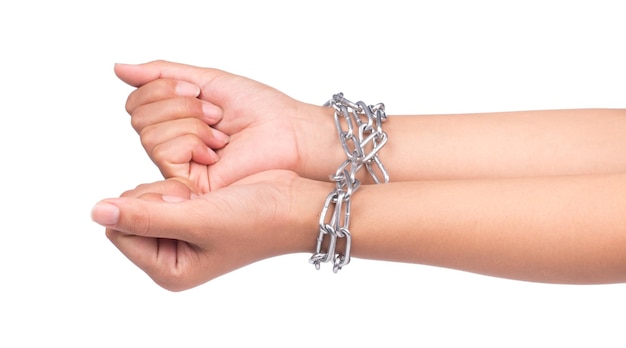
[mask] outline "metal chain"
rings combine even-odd
[[[351,206],[351,198],[360,186],[360,182],[356,177],[363,165],[376,184],[389,182],[389,176],[377,154],[387,141],[387,135],[382,129],[382,124],[387,118],[385,111],[384,104],[367,105],[361,101],[354,103],[344,98],[342,92],[334,95],[324,106],[335,108],[334,119],[341,144],[347,158],[330,178],[336,182],[336,187],[327,197],[319,219],[319,233],[315,252],[309,260],[318,270],[322,262],[333,261],[333,271],[336,273],[349,263],[352,238],[349,230]],[[343,254],[336,250],[338,237],[345,239],[345,248]],[[328,237],[329,242],[327,251],[322,251],[324,239]],[[342,120],[346,128],[342,127]]]

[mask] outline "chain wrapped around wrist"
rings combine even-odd
[[[309,260],[318,270],[323,262],[333,261],[333,270],[335,274],[350,262],[351,236],[349,229],[352,196],[360,186],[361,182],[357,178],[357,174],[364,166],[376,184],[389,182],[389,176],[378,156],[379,151],[387,143],[387,135],[382,129],[382,123],[387,119],[384,104],[368,105],[361,101],[354,103],[344,98],[342,92],[334,95],[324,106],[331,107],[335,110],[334,119],[340,142],[347,158],[330,177],[336,184],[335,188],[326,198],[319,220],[319,233],[315,252]],[[345,239],[345,248],[343,254],[336,250],[338,238]],[[326,252],[322,250],[324,242],[327,237],[329,241]]]

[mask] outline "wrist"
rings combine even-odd
[[[304,104],[303,109],[298,113],[297,132],[298,150],[299,156],[297,172],[301,177],[328,182],[330,175],[334,174],[338,167],[345,159],[341,144],[337,134],[334,118],[334,111],[332,108],[309,104]]]
[[[335,187],[327,197],[319,219],[319,231],[315,251],[309,260],[318,270],[321,263],[332,262],[335,274],[350,262],[350,258],[352,239],[350,230],[351,198],[364,181],[359,176],[365,166],[367,173],[376,184],[389,182],[388,172],[377,155],[387,141],[387,135],[382,128],[382,123],[387,119],[384,104],[368,105],[361,101],[355,103],[344,97],[342,92],[334,95],[326,104],[333,108],[333,119],[342,150],[346,158],[339,166],[332,177]],[[345,247],[343,251],[339,251],[336,247],[339,241],[345,241]],[[328,239],[328,248],[324,250],[323,245]]]
[[[299,252],[312,253],[315,249],[319,232],[319,217],[328,193],[332,191],[334,184],[329,182],[325,182],[302,178],[301,177],[293,181],[290,193],[292,196],[291,202],[293,202],[289,219],[291,228],[291,232],[288,238],[289,242],[289,253]]]

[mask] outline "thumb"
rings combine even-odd
[[[190,211],[198,211],[199,204],[206,200],[196,199],[188,200],[178,197],[165,195],[158,199],[149,199],[125,197],[101,200],[92,208],[91,215],[93,221],[110,229],[132,235],[155,238],[164,238],[181,240],[193,243],[193,231],[198,229],[198,226],[193,226],[194,221],[196,225],[202,219],[189,219],[184,217],[190,217]]]
[[[201,86],[211,81],[217,74],[217,70],[160,60],[141,64],[128,64],[116,63],[114,67],[114,71],[118,78],[131,86],[138,87],[160,78],[172,79],[186,81]]]

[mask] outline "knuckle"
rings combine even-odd
[[[200,100],[196,98],[185,97],[177,98],[177,114],[198,115],[198,116],[202,114]]]
[[[160,145],[157,145],[152,148],[150,152],[150,156],[154,162],[158,165],[164,164],[167,162],[173,161],[172,160]]]
[[[140,139],[140,141],[142,145],[146,150],[150,150],[154,145],[156,141],[155,136],[156,132],[153,131],[153,127],[148,126],[148,127],[143,128],[139,133]]]
[[[140,214],[137,214],[132,218],[131,223],[131,229],[135,235],[142,236],[149,236],[150,232],[152,229],[152,219],[149,211],[144,211]]]
[[[141,191],[149,187],[151,185],[147,183],[144,183],[136,185],[135,189],[132,191]]]
[[[200,135],[204,133],[207,129],[208,125],[200,120],[196,118],[192,119],[189,126],[193,134]]]
[[[191,287],[187,278],[183,272],[174,266],[172,267],[168,267],[164,269],[160,269],[159,271],[154,273],[151,277],[156,284],[165,289],[169,291],[175,292],[179,292],[187,289]]]
[[[134,110],[133,105],[135,105],[135,93],[132,93],[127,97],[125,105],[125,109],[128,114],[132,114],[133,110]]]
[[[131,116],[131,122],[130,120],[131,125],[136,132],[140,133],[144,127],[144,123],[141,116],[139,112],[134,112]]]
[[[152,95],[152,100],[155,101],[164,100],[170,98],[175,95],[175,93],[177,82],[173,80],[165,79],[159,79],[151,82],[150,91]]]
[[[135,192],[137,188],[134,189],[130,190],[128,190],[124,191],[120,196],[121,197],[134,197],[135,193]]]
[[[197,135],[196,134],[192,132],[188,132],[188,133],[181,135],[179,138],[181,146],[185,149],[191,149],[195,146],[198,141]]]

